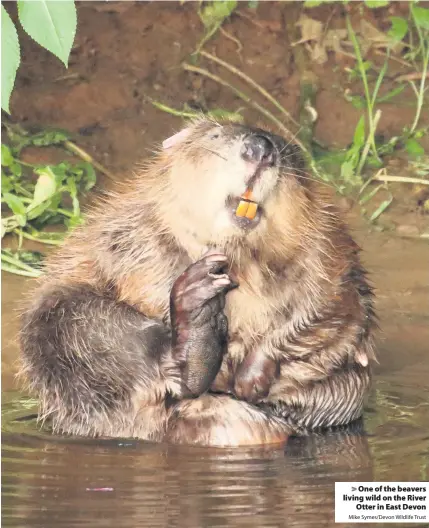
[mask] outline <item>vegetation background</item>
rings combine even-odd
[[[91,189],[99,190],[132,169],[139,160],[149,155],[154,144],[181,126],[181,121],[202,112],[218,117],[266,123],[302,146],[310,176],[321,179],[336,190],[345,209],[355,206],[372,227],[409,237],[427,238],[429,205],[428,118],[429,9],[426,2],[346,1],[268,2],[92,2],[23,0],[2,3],[2,238],[2,269],[22,275],[38,276],[43,255],[50,246],[60,245],[66,232],[84,221],[80,203]]]

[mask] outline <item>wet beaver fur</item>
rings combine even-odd
[[[370,361],[374,359],[373,344],[374,315],[372,292],[359,259],[359,250],[323,188],[306,174],[297,148],[270,132],[241,125],[198,119],[164,143],[164,148],[134,177],[104,198],[47,264],[46,273],[23,315],[20,337],[23,369],[29,389],[40,398],[40,419],[49,419],[55,432],[91,436],[136,437],[149,440],[205,445],[230,446],[283,442],[290,433],[346,424],[360,417],[370,381]],[[241,196],[250,189],[258,211],[252,220],[235,213]]]

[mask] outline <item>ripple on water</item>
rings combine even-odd
[[[285,526],[298,527],[341,526],[333,522],[333,490],[335,481],[412,480],[427,480],[429,389],[422,381],[425,365],[416,365],[407,371],[378,375],[365,417],[365,435],[359,425],[348,431],[291,439],[285,449],[246,449],[224,450],[158,445],[130,440],[93,440],[56,437],[37,429],[34,419],[24,419],[34,413],[34,402],[15,393],[6,394],[3,403],[3,490],[3,522],[4,526],[45,527],[111,526],[120,527],[274,527]]]
[[[405,419],[404,406],[397,408],[396,392],[389,392],[385,383],[377,386],[374,397],[380,410],[374,414],[369,411],[367,421],[370,435],[338,433],[291,440],[285,451],[268,449],[221,450],[168,446],[125,440],[94,441],[82,439],[58,438],[37,430],[34,421],[16,421],[18,417],[33,413],[29,400],[13,397],[3,405],[3,521],[5,526],[53,527],[58,526],[112,526],[131,527],[184,526],[188,527],[215,526],[267,526],[333,526],[333,482],[340,480],[375,480],[380,476],[389,477],[389,469],[407,466],[423,448],[423,432],[416,422],[413,428]],[[405,406],[424,407],[424,400],[412,399]],[[398,448],[407,459],[398,455]]]

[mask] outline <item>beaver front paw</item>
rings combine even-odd
[[[225,305],[225,294],[236,286],[224,271],[228,258],[223,254],[211,252],[195,263],[188,267],[176,281],[173,286],[170,301],[170,313],[171,317],[173,357],[180,367],[183,386],[183,395],[197,396],[208,389],[218,373],[227,344],[228,322],[223,310]]]
[[[280,367],[279,363],[269,357],[254,352],[250,352],[238,369],[235,377],[234,392],[238,398],[251,402],[257,402],[267,396],[273,383],[280,373]]]

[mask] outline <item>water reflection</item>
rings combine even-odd
[[[333,481],[338,480],[372,480],[372,463],[367,436],[357,431],[342,432],[291,440],[285,451],[268,449],[224,450],[162,446],[129,441],[89,442],[9,434],[3,452],[3,520],[17,526],[101,526],[142,527],[267,526],[324,526],[333,522]]]

